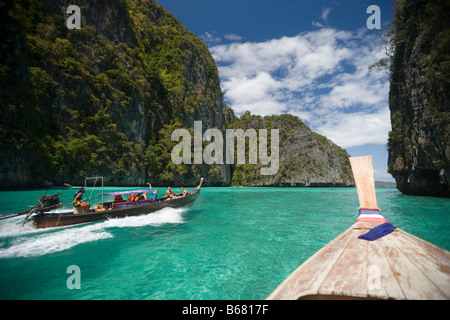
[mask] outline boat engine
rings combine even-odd
[[[38,208],[45,208],[57,206],[60,202],[59,195],[63,194],[60,191],[58,194],[52,195],[45,195],[38,198],[39,204]],[[51,210],[51,208],[47,209],[44,209],[44,212]]]

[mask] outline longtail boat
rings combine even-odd
[[[373,175],[372,157],[351,157],[350,159],[360,204],[358,219],[354,224],[308,259],[290,275],[268,296],[267,300],[289,300],[312,299],[316,300],[339,299],[372,299],[427,300],[450,299],[450,252],[397,228],[369,241],[358,237],[367,237],[372,230],[372,235],[389,224],[378,208]]]
[[[196,199],[199,195],[203,179],[202,178],[197,188],[191,191],[187,191],[186,195],[176,194],[172,197],[157,198],[156,200],[148,199],[126,202],[117,202],[113,200],[116,196],[129,195],[133,194],[137,196],[150,192],[146,189],[103,193],[97,195],[103,198],[108,196],[112,197],[111,201],[103,202],[103,200],[93,208],[89,208],[86,212],[77,212],[77,210],[59,213],[41,211],[31,217],[35,228],[41,228],[67,226],[104,220],[114,218],[120,218],[130,216],[135,216],[155,212],[167,207],[176,208],[193,204]]]

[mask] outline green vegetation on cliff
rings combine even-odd
[[[99,1],[80,0],[76,3],[81,9],[81,28],[69,30],[66,25],[66,0],[28,0],[0,1],[1,48],[0,54],[0,188],[40,186],[43,182],[82,184],[86,176],[103,175],[107,185],[145,185],[146,180],[155,185],[196,185],[201,177],[205,177],[204,186],[244,185],[249,186],[331,186],[350,185],[352,181],[347,153],[326,138],[313,132],[299,119],[291,115],[260,117],[246,113],[238,119],[224,103],[216,65],[206,45],[189,31],[174,17],[153,0],[121,0]],[[202,120],[203,130],[216,127],[224,133],[227,128],[280,129],[279,169],[275,175],[260,176],[261,164],[173,164],[170,153],[177,142],[170,139],[175,129],[186,128],[192,133],[195,120]],[[269,129],[268,144],[270,154],[271,137]],[[203,141],[203,148],[209,143]]]
[[[66,3],[62,1],[15,0],[1,3],[1,21],[3,33],[0,66],[1,109],[0,120],[0,173],[3,186],[36,184],[43,179],[59,182],[70,181],[77,184],[83,176],[95,174],[105,175],[113,183],[141,183],[154,174],[166,176],[168,182],[175,176],[187,174],[186,168],[176,166],[162,170],[156,160],[168,155],[166,150],[160,148],[167,135],[170,119],[187,124],[192,120],[204,118],[205,123],[222,128],[233,115],[231,110],[223,103],[216,66],[205,44],[190,32],[174,17],[152,0],[144,1],[127,0],[100,2],[78,1],[84,21],[81,29],[70,30],[65,26],[64,12]]]
[[[424,1],[398,0],[395,5],[396,13],[393,25],[387,35],[389,52],[393,53],[390,58],[390,84],[389,105],[391,112],[392,130],[389,134],[389,157],[388,170],[395,177],[398,187],[402,192],[421,195],[441,195],[450,196],[450,4],[449,0]]]
[[[239,164],[234,164],[231,184],[235,186],[349,186],[353,184],[353,178],[350,166],[348,153],[325,137],[314,132],[297,117],[289,114],[284,114],[277,116],[268,116],[262,117],[245,112],[240,118],[236,118],[229,126],[230,128],[255,129],[267,129],[267,140],[268,152],[271,153],[271,138],[270,129],[279,129],[279,169],[275,175],[260,175],[260,167],[267,167],[259,161],[257,165]]]

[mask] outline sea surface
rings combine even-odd
[[[357,216],[359,204],[355,188],[202,188],[200,195],[192,207],[179,209],[167,208],[152,214],[104,221],[76,226],[34,230],[29,222],[22,226],[23,216],[0,221],[0,299],[192,299],[265,299],[286,277],[315,252],[353,224]],[[393,224],[446,250],[450,250],[450,199],[427,197],[407,196],[392,188],[377,188],[378,204],[386,218]],[[37,204],[36,198],[42,195],[42,190],[0,192],[0,215],[28,209],[29,205]],[[62,192],[60,199],[69,204],[78,188],[68,189],[46,189],[46,195]],[[78,266],[79,289],[69,285],[75,283],[71,266]],[[92,194],[92,201],[101,190],[97,188]],[[105,192],[126,189],[108,187]],[[158,188],[161,194],[166,188]],[[85,196],[91,195],[89,188]]]

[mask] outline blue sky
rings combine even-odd
[[[239,115],[248,110],[253,114],[266,115],[288,113],[296,115],[313,130],[326,136],[348,151],[351,156],[372,155],[376,180],[393,181],[391,175],[387,173],[387,153],[386,146],[390,124],[388,103],[389,79],[386,73],[369,72],[368,67],[385,56],[385,50],[379,34],[389,28],[393,15],[393,1],[377,0],[210,0],[156,0],[207,44],[218,66],[220,79],[225,102]],[[380,8],[381,30],[367,28],[366,23],[371,14],[365,12],[370,5],[376,5]]]

